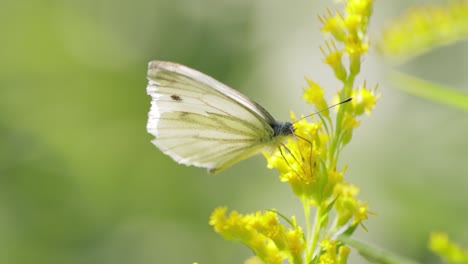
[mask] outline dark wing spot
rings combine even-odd
[[[176,95],[171,95],[171,99],[175,101],[180,102],[182,101],[182,98],[180,96]]]

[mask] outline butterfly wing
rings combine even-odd
[[[149,62],[147,92],[152,98],[147,127],[148,132],[157,137],[152,142],[164,152],[178,162],[184,164],[207,168],[211,172],[218,172],[241,160],[257,153],[266,145],[271,142],[274,134],[271,124],[275,123],[274,119],[264,108],[245,96],[208,76],[187,67],[174,63],[158,61]]]

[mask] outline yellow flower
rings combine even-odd
[[[351,0],[349,1],[344,1],[346,4],[346,11],[344,15],[339,14],[333,15],[330,10],[327,16],[320,16],[319,18],[323,25],[322,30],[324,32],[331,33],[335,41],[344,44],[344,48],[337,48],[333,40],[325,43],[327,49],[321,48],[322,53],[325,55],[325,63],[330,65],[338,79],[345,83],[348,77],[357,75],[360,71],[361,63],[361,58],[363,54],[367,53],[369,46],[369,41],[367,35],[368,21],[372,11],[373,0]],[[342,56],[345,52],[349,57],[349,70],[348,72],[343,64]]]
[[[360,124],[360,121],[359,121],[352,115],[348,113],[347,112],[344,116],[341,125],[342,123],[342,128],[348,130],[352,131],[355,128]]]
[[[324,32],[331,33],[335,39],[340,42],[345,42],[347,36],[351,35],[356,38],[360,38],[366,35],[368,23],[368,21],[372,11],[373,0],[351,0],[346,2],[346,7],[344,16],[340,14],[333,15],[329,9],[327,16],[320,16],[319,18],[323,25],[322,30]]]
[[[371,213],[368,210],[368,203],[366,202],[357,201],[357,207],[354,213],[354,219],[353,224],[358,224],[363,222],[363,221],[368,219],[368,215]]]
[[[321,192],[318,185],[315,184],[317,180],[316,167],[322,154],[326,145],[323,141],[328,139],[319,133],[321,125],[317,123],[309,123],[306,119],[302,119],[294,123],[296,139],[289,139],[283,147],[277,149],[273,154],[263,153],[268,162],[268,168],[276,168],[280,173],[280,180],[283,182],[288,182],[291,186],[295,194],[299,197],[312,197]]]
[[[303,95],[303,99],[309,104],[313,104],[316,106],[317,110],[325,110],[320,113],[320,114],[324,116],[329,117],[329,112],[327,103],[324,97],[324,91],[322,87],[317,83],[307,78],[306,79],[306,80],[309,86],[304,90]]]
[[[335,39],[341,42],[343,42],[347,34],[345,30],[346,29],[345,22],[342,16],[338,14],[336,15],[331,17],[321,16],[319,18],[323,24],[322,31],[327,33],[331,33]]]
[[[271,240],[268,240],[259,236],[255,236],[257,237],[253,237],[250,243],[244,243],[248,246],[256,253],[256,255],[266,263],[277,264],[281,264],[282,262],[286,257],[286,255],[280,251],[278,249],[275,245]]]
[[[468,263],[468,250],[464,250],[458,245],[450,241],[447,234],[439,232],[435,232],[430,235],[429,247],[432,251],[438,254],[448,262],[453,263]]]
[[[227,209],[223,207],[216,209],[211,216],[210,223],[216,231],[226,238],[242,242],[252,250],[257,257],[249,259],[246,263],[253,264],[260,262],[267,263],[283,263],[287,260],[291,263],[324,263],[345,264],[350,250],[340,242],[333,240],[331,236],[342,230],[352,231],[370,215],[367,203],[357,200],[359,190],[356,186],[346,183],[343,178],[347,167],[340,168],[339,158],[341,150],[350,140],[354,130],[359,124],[358,116],[371,111],[377,99],[374,90],[369,90],[364,86],[356,88],[355,81],[360,70],[362,57],[369,50],[369,42],[367,32],[369,17],[372,11],[372,0],[349,0],[344,2],[346,6],[345,12],[333,12],[329,10],[327,15],[319,17],[323,25],[322,30],[329,38],[320,49],[324,57],[324,62],[332,69],[342,88],[333,96],[340,102],[348,102],[347,98],[352,97],[352,103],[335,107],[336,113],[333,117],[329,111],[324,89],[319,83],[306,78],[307,86],[303,92],[303,99],[322,112],[302,119],[291,113],[294,130],[293,135],[271,152],[264,153],[269,168],[278,170],[280,181],[289,183],[295,195],[299,197],[303,205],[306,225],[304,233],[294,218],[287,220],[288,226],[282,225],[277,216],[286,217],[280,214],[272,211],[242,215],[235,211],[226,216]],[[336,216],[336,221],[329,223],[332,216]],[[310,214],[316,212],[315,218]]]
[[[337,211],[338,225],[342,226],[352,219],[353,219],[352,225],[360,224],[367,219],[370,213],[368,209],[368,203],[355,199],[359,193],[359,189],[355,185],[344,183],[337,184],[337,185],[334,191],[335,195],[339,197],[338,198],[334,205]]]
[[[225,215],[227,211],[227,207],[219,207],[215,209],[211,215],[209,222],[210,225],[214,226],[215,231],[219,233],[222,233],[224,228],[225,222]]]
[[[329,252],[322,254],[319,259],[319,264],[334,264],[336,263],[334,258],[327,253]]]
[[[343,175],[344,171],[340,172],[339,172],[335,170],[329,170],[327,173],[327,181],[324,187],[323,188],[323,197],[324,199],[328,198],[332,195],[336,185],[342,182],[343,180]]]
[[[348,3],[346,7],[346,12],[349,16],[354,17],[359,17],[359,24],[358,24],[362,31],[366,31],[367,29],[368,21],[372,12],[373,0],[348,0]]]
[[[328,239],[324,239],[324,240],[320,242],[320,246],[323,250],[327,251],[331,251],[334,247],[334,241],[332,241]]]
[[[300,259],[303,251],[305,247],[305,243],[301,229],[296,226],[292,229],[286,229],[286,227],[279,223],[277,213],[272,211],[262,212],[257,212],[253,214],[241,214],[234,210],[226,217],[227,207],[219,207],[214,210],[210,219],[210,225],[214,226],[215,231],[219,233],[227,239],[240,241],[251,249],[257,257],[266,263],[278,264],[283,262],[283,260],[288,258],[293,259]],[[293,220],[295,226],[295,218]]]
[[[342,58],[343,56],[343,51],[339,50],[336,46],[334,41],[332,40],[329,42],[325,42],[326,47],[326,51],[323,47],[320,48],[322,53],[325,57],[324,62],[330,66],[333,70],[336,78],[343,82],[345,82],[347,78],[348,74],[343,64]]]
[[[357,14],[353,14],[348,12],[348,16],[346,18],[344,25],[349,33],[350,33],[349,36],[352,36],[356,38],[359,38],[359,34],[362,23],[362,16],[361,16]]]
[[[337,264],[343,264],[347,263],[347,259],[349,255],[350,251],[350,248],[346,246],[343,245],[339,247],[338,255],[338,259]]]
[[[363,86],[358,89],[353,90],[353,102],[352,100],[353,111],[356,116],[362,115],[364,112],[368,115],[370,115],[371,110],[375,107],[376,101],[378,100],[378,96],[376,94],[376,88],[375,88],[371,90],[367,89],[364,84]]]
[[[440,5],[429,5],[418,7],[414,7],[407,11],[405,15],[391,23],[384,31],[378,45],[378,50],[385,55],[404,60],[408,59],[428,51],[436,47],[449,44],[465,39],[468,35],[468,1],[448,1],[444,4]]]
[[[353,216],[355,211],[357,207],[357,202],[355,197],[359,191],[354,185],[349,185],[345,183],[337,185],[335,189],[335,194],[338,198],[334,205],[336,209],[337,213],[338,225],[341,226],[345,225]]]
[[[348,112],[346,112],[343,116],[343,117],[341,121],[342,128],[341,141],[341,146],[343,146],[347,144],[351,140],[353,131],[360,123],[353,115]]]
[[[320,256],[319,260],[319,264],[320,263],[346,264],[347,258],[350,252],[350,248],[343,245],[339,242],[335,240],[325,239],[321,241],[320,246],[322,250],[324,253]]]
[[[326,239],[325,239],[321,241],[320,245],[321,249],[325,252],[320,256],[319,260],[319,264],[320,263],[329,264],[327,263],[333,264],[337,263],[338,259],[337,250],[338,242],[334,240]]]
[[[300,258],[300,257],[306,246],[305,242],[303,238],[303,233],[299,227],[295,229],[291,229],[286,232],[286,239],[289,252],[294,256],[298,258]]]

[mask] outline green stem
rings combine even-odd
[[[311,245],[309,249],[307,258],[306,260],[308,264],[312,259],[313,255],[313,253],[317,247],[317,243],[318,241],[320,236],[320,232],[322,228],[322,220],[321,222],[323,212],[322,207],[322,205],[318,205],[317,210],[315,214],[314,225],[312,231],[312,238]]]
[[[335,218],[334,218],[330,227],[327,232],[327,236],[330,236],[336,232],[338,228],[338,218],[336,215]]]
[[[338,239],[343,242],[347,245],[357,250],[364,257],[368,260],[373,263],[390,264],[417,264],[419,263],[407,258],[391,253],[393,252],[384,250],[370,244],[365,243],[351,238],[351,237],[344,235],[340,235]]]
[[[306,224],[306,242],[307,244],[310,240],[311,242],[312,230],[310,218],[310,206],[309,199],[305,196],[303,196],[301,200],[302,200],[303,205],[304,209],[305,220]],[[307,248],[306,251],[306,262],[304,263],[308,263],[311,261],[313,250],[312,250],[309,248]]]
[[[335,123],[335,130],[333,134],[329,152],[328,168],[333,168],[336,164],[338,153],[338,147],[339,141],[341,134],[341,125],[345,110],[347,106],[345,104],[340,106],[339,110],[336,116]],[[352,90],[354,83],[355,75],[350,75],[344,83],[341,93],[340,99],[343,100],[351,96]]]
[[[327,167],[331,169],[334,169],[336,162],[337,155],[336,154],[337,146],[339,143],[339,134],[341,131],[341,121],[343,117],[344,111],[343,113],[341,106],[338,112],[336,117],[335,130],[333,133],[331,144],[329,150],[328,162],[328,166]]]

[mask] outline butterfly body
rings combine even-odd
[[[276,121],[264,108],[244,95],[233,89],[200,72],[179,64],[160,61],[153,61],[149,63],[147,76],[149,81],[147,88],[147,92],[152,98],[147,127],[148,132],[157,137],[152,142],[166,154],[170,156],[176,161],[183,164],[207,168],[209,172],[214,173],[219,172],[236,163],[260,152],[266,147],[276,147],[288,136],[295,132],[292,123]]]

